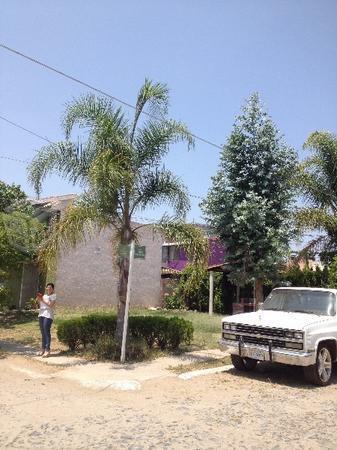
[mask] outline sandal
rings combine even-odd
[[[35,355],[39,356],[43,356],[45,352],[46,351],[42,350],[40,351]]]
[[[50,356],[50,351],[48,351],[44,352],[44,354],[42,356],[42,358],[46,358]]]

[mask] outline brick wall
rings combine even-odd
[[[116,306],[118,301],[117,291],[118,283],[118,269],[114,263],[116,256],[116,244],[112,244],[111,238],[112,234],[111,230],[106,230],[93,238],[64,254],[59,257],[56,278],[56,288],[59,304],[74,305],[111,305]],[[161,251],[162,239],[158,236],[154,236],[150,227],[139,228],[139,245],[146,245],[146,259],[134,259],[131,296],[131,305],[156,306],[161,305]]]

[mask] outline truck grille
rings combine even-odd
[[[222,333],[223,339],[233,340],[241,343],[242,344],[250,344],[271,347],[285,348],[301,350],[303,349],[303,339],[295,338],[294,334],[297,330],[268,327],[264,327],[244,324],[233,323],[228,325],[228,327],[223,327]],[[303,332],[299,332],[303,336]]]
[[[260,335],[273,337],[277,338],[281,338],[285,337],[285,331],[287,330],[276,328],[272,328],[253,326],[241,324],[236,324],[236,332],[239,333],[243,333],[253,335]]]
[[[285,347],[285,341],[274,339],[262,338],[254,336],[243,336],[243,342],[246,343],[250,343],[259,345],[268,346],[270,341],[271,341],[272,347],[286,348]],[[240,336],[236,335],[236,340],[238,341],[240,340]]]

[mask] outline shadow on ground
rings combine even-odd
[[[292,388],[307,390],[310,389],[319,389],[322,387],[313,385],[306,381],[304,377],[303,369],[298,366],[290,366],[276,363],[264,362],[259,362],[256,370],[249,372],[241,372],[233,368],[227,372],[239,378],[245,378],[248,380],[255,380],[270,384],[274,384],[283,385]],[[337,369],[335,364],[333,371],[332,380],[331,384],[336,385],[337,383]]]
[[[13,354],[25,356],[35,356],[38,349],[30,346],[28,345],[22,344],[15,342],[4,341],[0,341],[0,349],[4,351],[6,356],[6,353],[11,354]]]

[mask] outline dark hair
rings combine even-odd
[[[54,291],[54,287],[55,288],[53,283],[47,283],[46,287],[47,285],[47,287],[50,286],[51,286]]]

